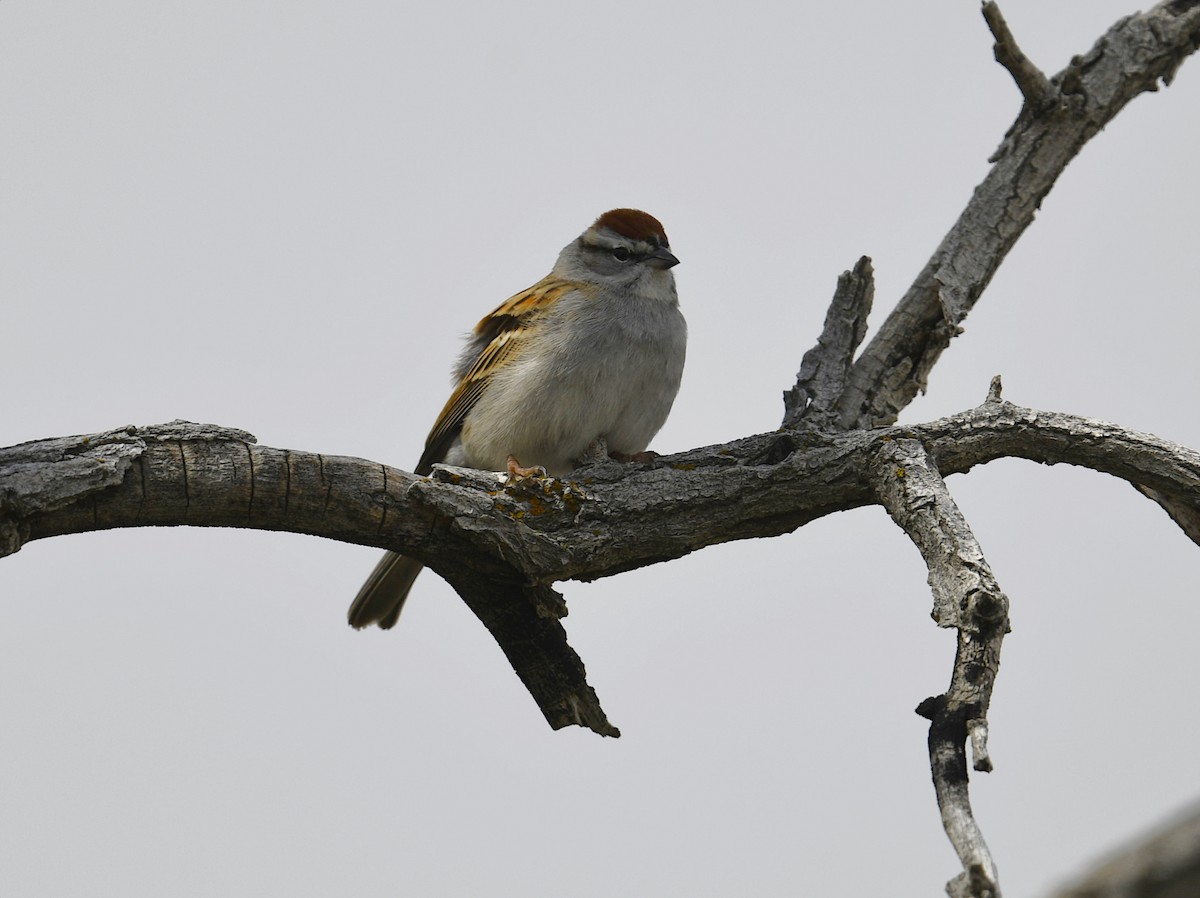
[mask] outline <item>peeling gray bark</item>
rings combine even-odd
[[[817,344],[804,355],[794,388],[784,393],[785,413],[783,424],[785,428],[833,431],[839,429],[837,418],[837,405],[846,388],[846,379],[853,365],[854,355],[865,336],[874,296],[874,276],[870,259],[863,256],[852,270],[844,272],[840,277]]]
[[[976,746],[976,769],[991,770],[986,750],[986,717],[999,665],[1001,642],[1009,630],[1007,598],[1001,591],[979,545],[922,442],[903,438],[881,445],[872,470],[873,487],[891,517],[909,536],[925,559],[934,600],[933,617],[939,626],[957,628],[960,633],[949,691],[922,703],[917,712],[930,719],[929,748],[932,773],[943,825],[963,865],[963,872],[947,885],[951,896],[1000,895],[997,868],[970,807],[965,744],[970,734]]]

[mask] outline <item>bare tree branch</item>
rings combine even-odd
[[[494,509],[501,491],[495,478],[482,472],[442,469],[434,481],[373,462],[258,446],[253,435],[231,428],[174,422],[147,428],[128,427],[96,435],[46,440],[0,450],[0,532],[8,535],[5,555],[27,541],[56,533],[79,532],[129,526],[176,525],[221,526],[306,533],[366,545],[401,546],[447,578],[494,637],[553,728],[581,724],[603,735],[620,735],[608,721],[559,620],[567,612],[560,598],[545,584],[530,584],[531,577],[564,562],[565,556],[551,542]],[[539,497],[540,509],[561,500],[561,494]]]
[[[803,427],[821,430],[837,430],[836,404],[845,389],[846,377],[852,366],[854,354],[865,336],[874,295],[874,277],[870,258],[863,256],[851,270],[844,272],[840,277],[817,344],[804,355],[795,385],[784,394],[785,410],[783,426],[789,428]]]
[[[1006,402],[988,402],[975,409],[925,424],[838,434],[777,432],[661,458],[651,465],[598,464],[578,470],[573,480],[507,487],[487,473],[441,467],[428,479],[370,461],[258,446],[244,431],[183,423],[42,441],[0,450],[0,530],[10,535],[10,551],[29,540],[118,527],[166,525],[220,526],[289,531],[402,551],[419,559],[451,582],[493,634],[552,726],[577,723],[615,736],[557,619],[564,611],[560,598],[547,588],[554,581],[594,579],[685,555],[708,544],[787,533],[826,514],[880,502],[869,483],[879,448],[900,439],[922,444],[944,476],[1005,456],[1084,466],[1165,492],[1200,509],[1200,453],[1152,436],[1085,418],[1022,408]],[[954,627],[951,604],[943,603],[941,614]]]
[[[36,442],[0,451],[0,516],[26,541],[64,534],[131,526],[189,524],[289,531],[404,551],[439,571],[468,563],[489,575],[543,585],[566,579],[591,580],[681,556],[702,547],[732,540],[782,535],[827,514],[878,502],[866,479],[877,447],[897,439],[911,438],[925,445],[944,477],[1005,456],[1077,465],[1175,494],[1183,501],[1200,508],[1200,453],[1160,438],[1088,418],[1020,407],[1007,402],[988,402],[974,409],[923,424],[831,435],[772,432],[660,458],[651,464],[606,463],[578,469],[570,481],[552,480],[535,496],[501,484],[493,475],[449,467],[429,479],[370,461],[259,446],[241,431],[198,425],[197,438],[182,436],[179,423],[163,426]],[[56,481],[59,465],[78,485],[70,496],[42,493],[36,484]],[[119,471],[106,471],[120,455]]]
[[[926,386],[928,375],[1016,241],[1027,228],[1058,177],[1085,144],[1139,93],[1155,90],[1160,81],[1168,85],[1180,64],[1200,44],[1200,6],[1194,3],[1161,2],[1149,11],[1120,19],[1086,55],[1077,57],[1049,82],[1056,96],[1054,102],[1027,103],[992,158],[994,165],[936,251],[854,365],[838,407],[840,429],[852,429],[893,423],[901,410]],[[1007,28],[1003,29],[1010,48],[1016,47]]]
[[[930,720],[929,747],[932,773],[943,825],[963,865],[963,872],[946,887],[957,898],[1000,898],[996,867],[973,815],[969,799],[966,746],[969,731],[976,733],[976,743],[986,745],[983,734],[992,690],[998,672],[1002,639],[1008,631],[1008,600],[1001,591],[979,545],[922,442],[903,438],[881,444],[871,469],[873,487],[890,516],[909,535],[927,564],[934,601],[933,617],[939,626],[959,628],[958,648],[948,692],[923,702],[917,711]],[[985,747],[975,766],[990,766]]]
[[[999,627],[1007,633],[1007,604],[968,525],[948,491],[924,445],[913,439],[900,438],[882,443],[871,469],[873,485],[884,507],[916,544],[929,569],[929,581],[934,597],[933,619],[942,627],[953,627],[979,633]]]

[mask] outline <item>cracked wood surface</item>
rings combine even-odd
[[[880,447],[899,439],[920,441],[946,476],[1004,456],[1078,465],[1160,489],[1200,507],[1200,454],[1164,440],[1094,420],[990,401],[975,409],[921,425],[830,435],[777,432],[661,458],[652,465],[601,464],[579,470],[570,481],[537,481],[504,488],[492,474],[442,467],[427,479],[371,461],[258,446],[245,431],[183,422],[23,444],[0,452],[0,532],[7,534],[9,552],[30,540],[117,527],[182,525],[240,527],[310,534],[412,554],[451,582],[489,629],[553,727],[577,723],[615,736],[558,619],[566,610],[548,584],[565,579],[591,580],[672,558],[724,541],[785,534],[826,514],[879,502],[870,485],[873,459]]]

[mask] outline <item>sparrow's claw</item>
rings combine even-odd
[[[516,457],[510,454],[507,458],[506,465],[509,486],[518,480],[530,477],[547,477],[548,473],[544,467],[539,466],[525,467],[521,466]]]

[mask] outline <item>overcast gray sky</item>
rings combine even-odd
[[[0,444],[183,418],[245,428],[266,444],[412,465],[444,397],[460,337],[484,312],[545,274],[559,249],[605,208],[634,204],[660,217],[683,264],[676,271],[692,337],[682,391],[655,448],[668,452],[776,428],[801,354],[815,341],[837,275],[867,253],[878,271],[877,325],[960,211],[1020,104],[1010,78],[995,62],[977,3],[611,3],[21,2],[0,3],[0,377],[7,386]],[[7,896],[454,895],[936,895],[958,866],[936,814],[917,703],[947,686],[954,634],[935,629],[920,558],[880,508],[823,519],[785,538],[728,545],[594,584],[564,584],[570,637],[622,739],[549,729],[487,633],[438,577],[422,577],[396,631],[351,632],[343,614],[378,551],[291,535],[177,528],[100,533],[35,542],[0,564],[0,892]],[[1090,472],[1007,461],[950,480],[1013,604],[991,719],[995,773],[974,779],[975,806],[1010,896],[1040,894],[1125,837],[1200,795],[1195,697],[1200,555],[1159,509],[1124,484]],[[978,404],[996,372],[1015,403],[1099,417],[1199,447],[1196,288],[1200,61],[1190,60],[1170,90],[1137,99],[1068,169],[904,420],[925,420]],[[1027,54],[1053,72],[1134,7],[1128,0],[1008,0],[1002,5]]]

